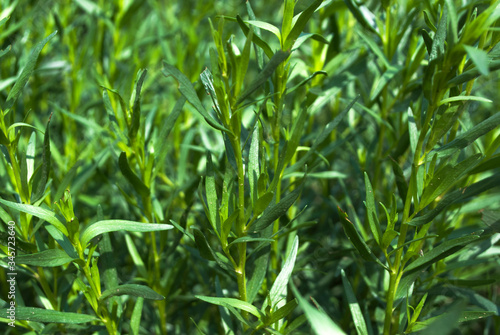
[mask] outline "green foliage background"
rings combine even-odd
[[[500,12],[499,1],[307,1],[88,1],[4,1],[0,1],[1,202],[0,328],[7,334],[95,333],[214,334],[364,334],[429,333],[498,334],[500,330],[499,306],[500,134],[499,94]],[[16,222],[17,312],[16,328],[8,327],[4,312],[8,305],[9,221]]]

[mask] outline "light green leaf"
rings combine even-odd
[[[11,208],[22,212],[27,213],[46,221],[54,226],[65,235],[68,236],[68,232],[65,226],[57,217],[54,212],[48,210],[41,207],[37,207],[32,205],[15,203],[7,200],[0,199],[0,203],[1,203]]]
[[[281,39],[281,33],[278,27],[275,26],[269,23],[263,21],[249,20],[250,21],[245,21],[245,23],[249,24],[268,31],[272,33],[276,36],[277,36],[280,41]]]
[[[261,319],[263,315],[256,307],[249,303],[238,299],[221,297],[216,297],[202,296],[196,295],[195,297],[203,301],[220,306],[227,307],[227,308],[231,307],[239,309],[250,313],[255,316],[259,319]]]
[[[157,231],[168,230],[173,228],[173,226],[168,224],[146,223],[132,221],[122,220],[103,220],[95,223],[87,227],[82,233],[80,238],[83,249],[84,247],[85,249],[90,240],[99,235],[105,233],[118,231],[141,232],[152,232]]]
[[[298,236],[295,236],[292,247],[287,257],[285,262],[282,267],[281,270],[271,288],[269,296],[272,310],[276,310],[281,307],[285,305],[286,301],[287,293],[287,286],[293,271],[294,266],[297,254],[299,243]]]
[[[258,124],[254,129],[252,136],[249,153],[248,176],[250,191],[250,198],[251,202],[254,206],[257,201],[258,197],[258,189],[257,182],[260,175],[259,162],[259,129]]]
[[[144,285],[130,284],[124,284],[107,290],[103,292],[99,299],[100,301],[104,301],[109,298],[115,296],[127,295],[139,297],[146,299],[155,300],[161,300],[165,299],[165,297],[157,293],[149,287]]]
[[[344,269],[341,270],[342,281],[349,306],[355,327],[358,335],[367,335],[368,332],[365,320],[358,302],[356,298],[351,285],[349,281],[346,277]]]
[[[379,221],[375,206],[374,192],[368,176],[366,172],[364,174],[365,180],[366,200],[366,204],[368,220],[370,228],[376,242],[380,245],[380,240],[381,230]]]
[[[330,318],[330,317],[323,312],[311,306],[300,294],[292,283],[291,287],[294,294],[306,316],[315,334],[320,335],[346,335]]]
[[[483,102],[490,103],[494,102],[492,100],[481,97],[475,96],[455,96],[453,97],[448,98],[441,100],[438,104],[438,106],[448,103],[452,102],[461,101],[478,101]]]

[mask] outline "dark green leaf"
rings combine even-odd
[[[132,94],[133,101],[132,116],[132,122],[129,135],[132,140],[136,137],[138,131],[140,126],[141,110],[140,101],[141,95],[141,91],[143,83],[147,74],[147,69],[141,70],[137,73],[136,84],[135,88]]]
[[[37,60],[41,51],[48,41],[52,39],[56,35],[57,31],[55,31],[37,44],[35,46],[32,50],[27,62],[20,75],[10,92],[7,98],[7,108],[10,108],[15,102],[21,93],[22,90],[28,81],[34,70],[37,62]]]
[[[247,87],[245,91],[238,97],[236,105],[239,105],[255,91],[261,87],[268,79],[274,72],[279,65],[289,57],[290,53],[289,51],[287,52],[278,50],[269,61],[261,72],[257,76]]]
[[[143,197],[148,197],[150,194],[150,190],[139,178],[131,169],[125,152],[121,152],[119,159],[119,166],[120,170],[125,177],[130,183],[133,187],[135,191]]]
[[[125,284],[107,290],[103,292],[99,299],[100,301],[104,301],[109,298],[116,296],[127,295],[139,297],[146,299],[155,300],[161,300],[165,299],[165,297],[157,293],[153,290],[147,286],[143,285],[131,284]]]
[[[364,174],[365,179],[366,199],[366,204],[368,220],[370,228],[376,242],[380,245],[380,240],[381,230],[380,225],[377,214],[375,204],[374,192],[368,176],[366,172]]]
[[[16,258],[16,263],[44,267],[55,267],[63,265],[72,261],[74,259],[69,256],[64,250],[58,249],[47,249],[49,250],[42,251],[38,253],[26,255],[18,255]]]
[[[404,269],[405,273],[409,273],[426,268],[432,264],[458,251],[466,245],[473,242],[477,240],[480,236],[474,234],[446,241],[432,249],[431,251],[425,253],[425,255],[420,257],[411,263]]]
[[[262,318],[262,314],[256,307],[249,303],[238,299],[230,298],[218,297],[214,297],[202,296],[196,295],[195,297],[203,301],[213,304],[225,307],[231,307],[243,310],[250,313],[260,319]]]
[[[478,164],[481,159],[483,158],[481,154],[476,154],[455,165],[446,165],[437,171],[424,189],[421,198],[420,207],[423,208],[432,202],[443,193],[456,183]]]
[[[50,169],[51,171],[50,162],[51,155],[50,148],[50,122],[52,115],[51,114],[47,123],[46,130],[45,130],[43,147],[42,154],[42,167],[41,176],[37,187],[36,192],[32,197],[32,201],[33,203],[42,198],[45,191],[46,184],[49,179]]]
[[[370,12],[366,6],[362,5],[363,11],[354,0],[344,0],[345,3],[350,11],[354,17],[362,26],[364,28],[374,33],[378,33],[375,28],[376,26],[374,22],[374,14]]]
[[[251,232],[258,232],[264,229],[286,213],[288,210],[299,197],[301,193],[303,187],[304,181],[291,192],[285,196],[276,204],[274,204],[266,209],[263,213],[261,217],[248,227],[247,230]]]
[[[16,320],[24,320],[33,322],[50,323],[56,323],[75,324],[99,321],[95,316],[79,313],[62,312],[58,311],[32,307],[28,307],[16,306],[16,311],[15,316]],[[0,310],[1,315],[9,315],[8,309],[4,308]]]

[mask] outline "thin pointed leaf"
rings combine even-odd
[[[0,198],[0,203],[1,203],[13,209],[26,213],[30,214],[39,218],[51,224],[55,227],[65,235],[67,236],[68,232],[65,226],[57,217],[54,212],[43,208],[31,205],[25,204],[21,204],[1,199]]]
[[[100,320],[94,316],[80,313],[63,312],[33,307],[16,306],[15,313],[16,320],[24,320],[33,322],[50,323],[78,324],[92,322]],[[9,315],[9,311],[5,308],[0,309],[0,313],[3,315]]]
[[[298,249],[299,243],[298,236],[295,236],[292,247],[281,270],[276,279],[269,293],[271,308],[275,310],[285,305],[287,294],[287,287],[294,267]]]
[[[316,10],[321,4],[324,1],[320,0],[316,0],[305,10],[301,13],[285,40],[283,44],[284,49],[287,50],[291,49],[295,42],[303,31],[307,23]]]
[[[365,320],[358,302],[354,293],[351,285],[348,279],[346,277],[344,269],[341,270],[342,281],[349,306],[355,327],[358,335],[367,335],[368,332]]]
[[[186,99],[204,118],[210,126],[214,128],[231,134],[231,132],[220,124],[220,123],[212,118],[208,113],[198,97],[194,88],[192,84],[186,76],[173,66],[163,62],[163,68],[162,73],[167,77],[172,76],[178,83],[178,88],[181,93]]]
[[[424,256],[420,257],[411,263],[404,269],[405,273],[410,273],[418,270],[423,269],[440,260],[458,251],[466,245],[475,241],[481,236],[473,234],[475,235],[470,235],[459,238],[446,241],[432,249],[430,252],[426,252]]]
[[[107,290],[103,292],[99,299],[100,301],[104,301],[111,297],[125,295],[133,296],[151,300],[163,300],[166,298],[159,294],[149,287],[144,285],[130,284],[125,284]]]
[[[249,303],[238,299],[231,298],[217,297],[213,297],[196,295],[195,297],[203,301],[220,306],[227,307],[231,307],[239,309],[250,313],[260,319],[262,318],[262,314],[256,307]]]
[[[273,56],[269,61],[261,72],[257,76],[252,83],[250,83],[246,89],[238,98],[236,105],[240,104],[255,91],[261,87],[268,79],[274,72],[278,66],[288,58],[291,52],[287,52],[279,50]]]
[[[95,237],[104,233],[120,231],[139,232],[152,232],[172,229],[173,225],[165,224],[145,223],[132,221],[122,220],[103,220],[95,223],[87,227],[82,233],[80,238],[82,247],[86,248],[87,244]]]
[[[48,41],[52,39],[56,35],[57,31],[55,31],[47,37],[41,41],[33,48],[25,66],[22,71],[14,86],[9,93],[7,100],[7,107],[10,108],[15,102],[21,93],[33,72],[35,68],[39,55],[41,51]]]
[[[121,152],[119,159],[119,166],[120,170],[125,177],[130,183],[133,187],[135,191],[141,195],[142,197],[146,197],[150,195],[150,190],[131,169],[125,152]]]
[[[33,266],[48,267],[55,267],[63,265],[70,262],[74,259],[69,256],[64,250],[58,249],[49,249],[34,254],[22,255],[16,256],[16,263],[29,265]]]
[[[378,220],[378,216],[376,211],[375,204],[374,192],[368,176],[366,172],[364,174],[365,179],[366,199],[366,204],[368,220],[370,228],[376,242],[380,245],[380,238],[381,230],[380,225]]]

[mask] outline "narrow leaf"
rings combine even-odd
[[[163,62],[163,68],[162,73],[167,77],[172,76],[179,84],[178,88],[181,93],[186,99],[204,118],[210,126],[214,128],[231,134],[231,132],[220,124],[220,123],[212,118],[208,113],[198,97],[194,88],[192,84],[186,76],[173,66]]]
[[[39,218],[46,221],[54,226],[65,235],[67,236],[68,232],[65,226],[57,217],[54,212],[51,211],[44,208],[26,204],[21,204],[1,199],[0,198],[0,203],[1,203],[13,209],[26,213],[30,214]]]
[[[367,335],[368,332],[365,320],[358,302],[356,298],[351,285],[348,279],[346,277],[344,269],[341,270],[342,281],[349,306],[355,327],[358,335]]]
[[[133,187],[135,191],[143,197],[147,197],[150,193],[149,189],[131,169],[125,152],[121,152],[119,159],[119,166],[120,170],[125,177],[130,183]]]
[[[64,250],[58,249],[47,249],[49,250],[42,251],[38,253],[26,255],[18,255],[16,258],[16,263],[29,265],[33,266],[48,267],[55,267],[63,265],[70,262],[74,259],[69,256]]]
[[[425,253],[424,257],[420,257],[411,263],[404,269],[405,273],[408,273],[422,269],[423,269],[440,260],[456,252],[462,248],[466,245],[475,241],[481,237],[478,235],[470,235],[446,241],[436,247],[430,251]]]
[[[122,220],[103,220],[95,223],[87,227],[82,233],[80,238],[82,246],[85,248],[90,241],[90,240],[99,235],[105,233],[118,231],[141,232],[150,232],[166,230],[172,229],[174,226],[167,224],[145,223],[132,221]]]
[[[213,304],[225,307],[231,307],[239,309],[250,313],[258,318],[262,318],[262,314],[256,307],[249,303],[238,299],[221,297],[214,297],[202,296],[196,295],[195,297],[203,301]]]
[[[54,323],[77,324],[97,321],[99,320],[95,316],[79,313],[62,312],[58,311],[32,307],[28,307],[16,306],[16,312],[15,316],[17,320],[24,320],[33,322],[50,323]],[[0,310],[1,315],[9,315],[8,309],[4,308]]]
[[[37,60],[41,51],[48,41],[52,39],[56,35],[57,31],[55,31],[37,44],[35,46],[32,50],[27,62],[20,75],[10,92],[7,98],[7,107],[10,108],[15,102],[21,93],[22,90],[28,81],[34,70],[37,62]]]
[[[130,284],[125,284],[107,290],[103,292],[99,299],[100,301],[104,301],[111,297],[125,295],[140,297],[145,299],[156,300],[161,300],[165,299],[165,297],[157,293],[149,287],[144,285]]]

